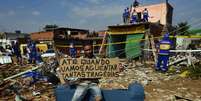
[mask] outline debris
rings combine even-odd
[[[15,97],[15,101],[26,101],[26,100],[23,96],[17,95]]]
[[[175,95],[176,100],[181,100],[181,99],[189,101],[194,101],[183,97],[182,97]]]
[[[187,69],[186,71],[182,72],[179,76],[183,78],[188,77],[190,73]]]
[[[42,94],[41,93],[37,91],[33,91],[32,93],[34,97],[35,96]]]

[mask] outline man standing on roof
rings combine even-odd
[[[125,25],[126,21],[126,16],[127,18],[126,13],[126,9],[124,9],[124,12],[122,18],[123,16],[123,22]]]
[[[170,52],[170,50],[172,43],[170,39],[169,38],[169,33],[166,33],[161,41],[160,40],[159,47],[158,60],[156,66],[156,70],[159,71],[159,70],[163,72],[169,71],[168,70],[168,64]],[[161,64],[163,64],[162,66],[161,68]]]
[[[144,22],[148,22],[148,18],[149,16],[147,8],[145,8],[142,13],[143,13],[143,20]]]
[[[128,24],[130,21],[129,22],[130,12],[128,7],[127,7],[124,12],[123,15],[124,24]]]
[[[126,9],[126,22],[127,24],[130,23],[130,10],[128,6]]]
[[[81,79],[80,79],[78,84],[76,90],[72,99],[72,101],[80,101],[80,100],[82,101],[84,97],[88,91],[91,91],[90,95],[91,94],[93,94],[95,101],[100,101],[102,100],[102,96],[100,88],[98,86],[99,80],[96,78],[83,78]],[[93,54],[93,46],[90,44],[85,44],[83,50],[84,48],[84,57],[82,58],[87,58],[92,59],[96,58]]]
[[[132,13],[131,22],[132,24],[136,24],[137,22],[137,13],[135,9],[134,9]]]
[[[139,6],[139,2],[136,0],[133,2],[133,7],[135,7]]]

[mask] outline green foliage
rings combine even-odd
[[[189,76],[194,79],[196,79],[201,78],[201,62],[199,62],[191,66],[189,66],[190,75]]]
[[[45,25],[45,27],[43,29],[46,31],[51,31],[59,27],[55,24],[51,25]]]
[[[201,35],[201,29],[193,29],[188,32],[194,35]]]
[[[190,33],[189,34],[190,25],[188,25],[188,22],[182,22],[178,23],[175,27],[174,25],[171,29],[174,30],[175,33],[176,31],[177,35],[189,35]]]

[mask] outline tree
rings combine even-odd
[[[178,23],[175,27],[174,25],[174,29],[178,36],[179,35],[189,35],[190,33],[189,34],[190,25],[188,25],[188,22],[182,22]]]
[[[53,25],[45,25],[45,27],[43,29],[46,31],[51,31],[59,27],[55,24]]]

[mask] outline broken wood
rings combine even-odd
[[[155,46],[154,39],[153,35],[151,35],[151,39],[150,40],[152,49],[155,50],[156,50]],[[154,62],[156,62],[157,61],[157,57],[155,52],[153,51],[152,51],[154,58]]]
[[[31,69],[25,71],[12,76],[8,77],[2,80],[5,81],[15,78],[24,74],[31,71],[36,70],[40,67],[38,66],[36,67],[35,67]]]
[[[170,66],[178,63],[188,59],[188,57],[184,57],[184,58],[179,59],[175,61],[168,64],[168,66]]]
[[[99,54],[100,56],[103,50],[104,45],[106,41],[107,32],[105,32],[102,42],[101,46],[99,50]]]
[[[53,45],[55,53],[55,56],[58,62],[60,62],[59,54],[58,53],[55,43],[55,41],[53,41]],[[60,70],[56,72],[58,72],[58,74],[61,84],[65,84],[65,82],[64,78],[61,74]]]

